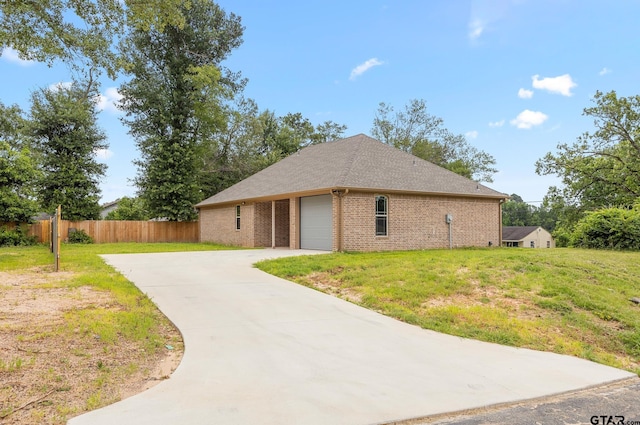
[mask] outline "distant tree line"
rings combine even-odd
[[[535,206],[525,202],[518,194],[511,194],[509,199],[502,205],[502,221],[504,226],[540,226],[552,233],[555,229],[558,218],[558,211],[553,210],[547,202],[539,206]]]

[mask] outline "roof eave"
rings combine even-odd
[[[325,188],[294,192],[290,192],[259,197],[251,197],[204,204],[200,203],[195,206],[196,209],[246,203],[247,202],[263,202],[287,199],[297,197],[331,194],[335,191],[348,191],[367,192],[386,193],[433,196],[475,198],[503,200],[509,196],[505,194],[460,193],[428,191],[416,191],[395,189],[381,188],[350,187],[344,186],[334,186]]]

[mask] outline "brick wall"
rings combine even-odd
[[[453,215],[452,230],[453,247],[476,246],[487,246],[490,241],[495,246],[499,246],[500,214],[499,200],[411,195],[405,195],[378,193],[388,196],[388,236],[375,236],[375,194],[351,192],[342,198],[343,223],[342,248],[348,251],[405,250],[411,249],[449,248],[449,235],[445,215],[449,213]]]
[[[353,251],[370,251],[449,248],[449,235],[445,215],[449,213],[453,215],[452,230],[453,247],[476,246],[487,246],[489,241],[495,246],[499,246],[500,210],[499,200],[378,193],[388,197],[388,236],[375,236],[375,193],[350,192],[339,199],[333,196],[333,249],[337,251],[340,237],[342,250]],[[248,247],[271,247],[271,202],[241,205],[241,228],[238,232],[235,227],[235,205],[200,210],[200,224],[201,240]],[[298,248],[299,228],[299,206],[297,198],[276,201],[276,246]],[[338,231],[340,220],[342,231]],[[341,208],[343,217],[338,213]]]
[[[254,235],[255,247],[272,247],[272,204],[269,200],[268,202],[260,202],[255,204],[255,228]],[[289,218],[290,214],[289,207],[289,199],[276,201],[276,247],[289,247],[290,234],[289,223]]]
[[[254,204],[241,205],[241,223],[240,230],[236,230],[236,205],[213,208],[209,208],[201,209],[199,218],[200,222],[200,237],[202,242],[214,242],[231,245],[249,247],[254,247]]]
[[[287,199],[285,200],[280,200],[276,201],[276,221],[275,225],[276,247],[290,247],[289,239],[290,241],[289,222],[289,215],[290,211],[289,206],[289,200]]]
[[[254,235],[255,247],[271,247],[271,202],[259,202],[255,204],[255,226]]]

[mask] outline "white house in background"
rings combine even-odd
[[[120,197],[114,201],[106,203],[101,205],[101,210],[100,215],[101,219],[103,219],[112,211],[116,210],[120,201]]]
[[[511,247],[540,248],[555,248],[555,242],[550,233],[540,226],[503,226],[502,237],[502,246]]]

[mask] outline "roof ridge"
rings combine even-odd
[[[350,152],[350,156],[347,161],[346,165],[336,181],[336,187],[343,186],[345,182],[353,167],[357,154],[359,154],[363,144],[363,139],[361,137],[357,139],[358,146]],[[361,136],[364,136],[364,134],[359,134],[355,137]],[[353,141],[349,142],[353,144]]]

